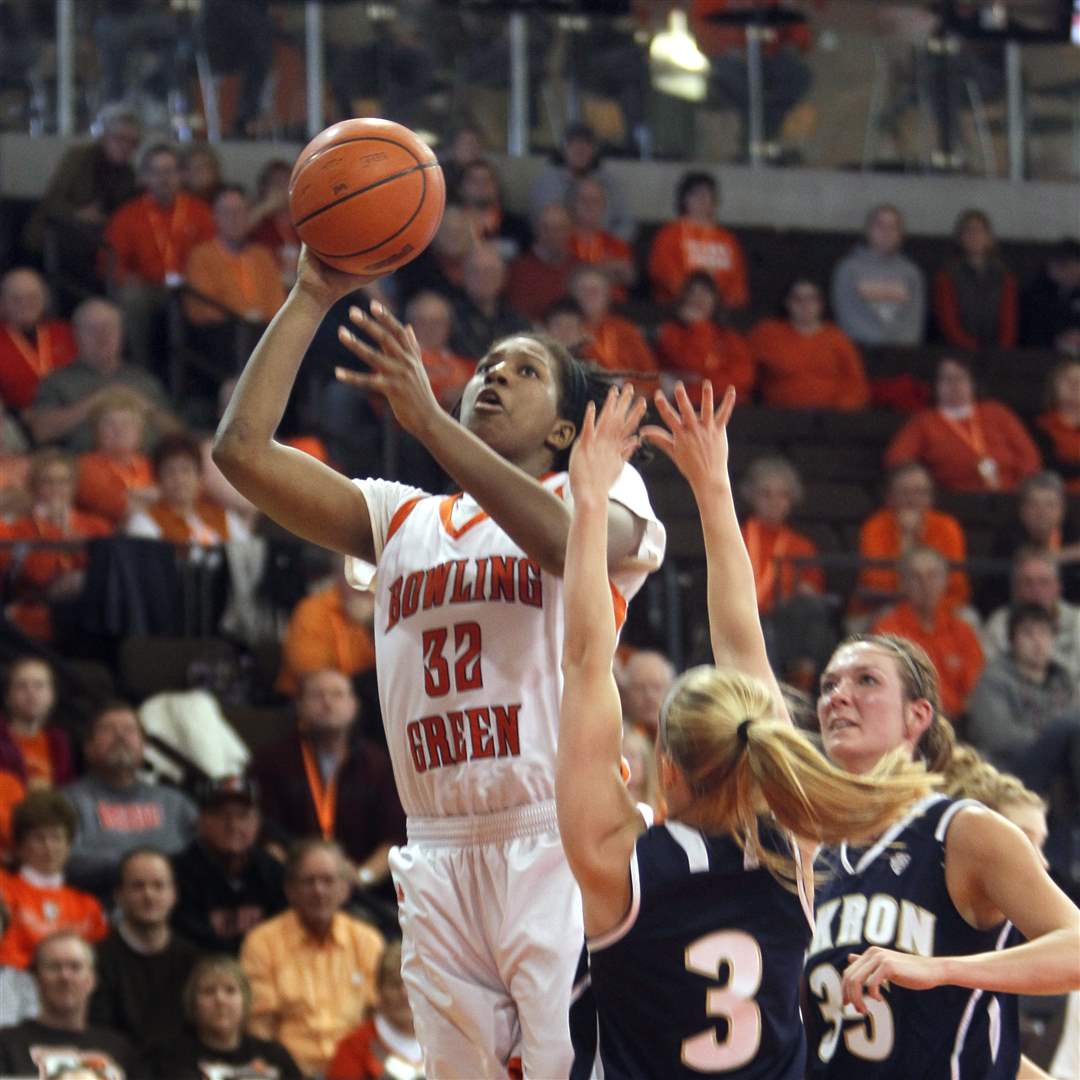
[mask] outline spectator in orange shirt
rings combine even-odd
[[[982,210],[970,209],[963,212],[956,221],[953,232],[958,254],[936,274],[933,291],[934,307],[938,329],[946,343],[954,347],[973,351],[989,347],[1013,348],[1018,338],[1019,298],[1017,279],[1006,267],[1000,255],[989,217]]]
[[[680,290],[675,319],[669,319],[661,325],[657,341],[657,352],[665,377],[683,380],[693,403],[699,404],[702,379],[709,378],[715,387],[734,386],[740,403],[748,402],[754,381],[754,361],[749,345],[741,334],[718,321],[720,300],[715,281],[710,274],[697,271],[688,276]]]
[[[610,305],[612,296],[610,279],[601,269],[586,265],[578,267],[570,278],[569,291],[582,310],[586,343],[582,351],[583,355],[609,370],[634,372],[652,376],[659,370],[656,360],[637,325],[624,318],[610,312]]]
[[[1063,477],[1070,493],[1080,494],[1080,358],[1065,359],[1053,369],[1049,377],[1048,409],[1035,420],[1036,438],[1040,443],[1047,464]]]
[[[533,322],[538,322],[551,304],[566,294],[569,278],[575,262],[569,248],[571,229],[570,215],[561,204],[552,204],[542,210],[536,220],[536,238],[530,250],[519,256],[509,267],[506,295],[510,307]]]
[[[584,176],[571,187],[567,200],[573,226],[570,242],[570,252],[578,262],[593,265],[606,272],[613,284],[612,296],[617,302],[626,302],[628,287],[634,284],[636,273],[632,249],[626,241],[603,227],[607,211],[607,193],[602,183],[594,177]]]
[[[649,257],[648,271],[655,301],[667,304],[675,299],[687,277],[697,269],[712,274],[726,308],[734,309],[745,307],[749,301],[745,260],[740,244],[733,234],[715,223],[719,202],[718,184],[714,177],[705,172],[689,172],[679,181],[676,197],[677,220],[662,227],[654,238]]]
[[[142,398],[119,387],[103,396],[96,412],[95,429],[95,449],[79,456],[76,502],[79,509],[99,516],[118,526],[137,510],[142,510],[155,501],[157,494],[150,460],[141,450],[145,430],[146,408]]]
[[[449,412],[456,405],[462,389],[474,372],[475,363],[452,352],[448,347],[453,328],[453,309],[449,301],[437,292],[426,291],[415,295],[405,308],[407,323],[412,326],[420,346],[422,360],[436,398]]]
[[[984,666],[984,655],[977,634],[970,624],[954,614],[946,598],[948,568],[945,559],[933,549],[918,547],[909,550],[901,560],[900,574],[902,601],[889,613],[873,624],[872,632],[876,634],[894,634],[919,644],[932,659],[938,672],[943,710],[954,719],[964,712],[968,698]]]
[[[12,816],[14,809],[26,797],[26,788],[22,781],[12,773],[0,770],[0,866],[8,866],[13,856],[12,845]],[[0,901],[0,938],[8,920]]]
[[[290,288],[295,281],[300,247],[299,237],[292,222],[288,201],[288,191],[291,174],[291,163],[282,159],[272,159],[261,168],[256,181],[256,200],[250,211],[249,223],[250,227],[249,240],[268,248],[278,262],[283,287]]]
[[[916,462],[907,462],[892,470],[887,481],[885,507],[868,518],[860,528],[859,553],[863,560],[892,560],[894,564],[909,550],[920,547],[934,549],[952,564],[966,561],[966,542],[962,526],[954,517],[933,509],[934,493],[933,480],[924,466]],[[895,566],[867,566],[860,571],[856,607],[860,609],[894,603],[899,593],[899,579]],[[965,605],[970,597],[970,586],[964,570],[954,569],[949,572],[946,599],[953,607]]]
[[[30,789],[63,785],[75,778],[70,744],[66,731],[48,721],[56,702],[54,672],[45,660],[31,654],[15,658],[8,669],[5,687],[3,716],[0,720],[0,770],[16,778]]]
[[[941,488],[957,491],[1012,491],[1023,478],[1037,471],[1042,466],[1039,452],[1016,413],[998,401],[977,401],[974,378],[968,363],[954,357],[945,357],[938,365],[935,389],[936,406],[917,413],[896,434],[886,450],[885,463],[889,468],[914,459],[925,465]]]
[[[91,944],[100,940],[107,934],[107,924],[100,903],[92,896],[64,884],[64,874],[77,822],[75,812],[64,795],[51,789],[30,793],[12,812],[13,841],[19,868],[17,875],[0,872],[0,893],[11,912],[11,922],[0,944],[0,964],[24,969],[29,966],[38,943],[60,930],[70,930]]]
[[[833,323],[824,321],[824,300],[821,288],[810,279],[800,278],[792,283],[785,296],[786,319],[766,319],[756,325],[749,335],[749,342],[757,368],[758,383],[763,403],[774,407],[831,409],[849,411],[865,407],[869,400],[869,387],[860,354],[850,339]]]
[[[0,278],[0,401],[12,411],[24,409],[31,404],[41,379],[53,371],[70,363],[76,355],[76,344],[70,325],[64,320],[46,318],[49,301],[48,289],[41,275],[29,268],[14,268]]]

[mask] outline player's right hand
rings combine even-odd
[[[324,262],[304,244],[300,253],[297,270],[297,279],[293,289],[314,299],[327,308],[343,297],[378,279],[379,275],[352,275],[335,269]]]
[[[588,404],[581,432],[572,450],[569,467],[570,489],[576,501],[580,502],[591,497],[606,504],[610,490],[622,472],[624,464],[636,450],[640,441],[636,431],[647,407],[644,399],[636,397],[632,385],[627,383],[620,390],[612,386],[598,417],[594,402]]]

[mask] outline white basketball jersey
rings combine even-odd
[[[468,495],[434,496],[383,480],[356,480],[368,501],[377,554],[375,635],[380,702],[399,796],[407,815],[437,817],[493,813],[554,797],[554,765],[562,684],[561,663],[563,632],[562,579],[540,569]],[[666,533],[652,511],[641,476],[627,464],[610,496],[647,524],[638,551],[611,577],[613,601],[620,624],[627,603],[663,558]],[[569,500],[566,472],[544,478],[544,487]],[[359,566],[349,566],[354,582],[364,578]]]

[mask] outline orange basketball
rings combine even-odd
[[[326,128],[305,147],[293,168],[289,188],[290,214],[301,240],[330,266],[352,274],[379,274],[393,271],[416,257],[430,242],[441,221],[445,203],[444,175],[431,149],[410,130],[394,122],[378,119],[349,119]]]

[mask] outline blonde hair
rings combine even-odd
[[[145,418],[148,410],[144,399],[133,391],[122,387],[106,391],[91,414],[93,425],[97,426],[106,414],[116,411],[128,411],[136,414],[141,418]]]
[[[860,777],[833,766],[793,724],[779,718],[773,696],[762,681],[740,673],[703,666],[688,670],[674,685],[660,715],[660,745],[683,773],[708,831],[724,831],[787,886],[797,878],[794,862],[763,846],[759,830],[759,815],[769,810],[783,827],[801,837],[832,844],[845,839],[867,839],[879,835],[905,808],[934,788],[937,778],[928,775],[923,764],[910,762],[900,751],[886,756],[871,773]]]
[[[945,793],[953,797],[975,799],[990,809],[1001,812],[1002,807],[1017,804],[1031,806],[1044,812],[1048,809],[1046,801],[1035,792],[1025,786],[1019,778],[1001,771],[980,756],[974,748],[965,744],[959,744],[954,748],[949,769],[945,775]]]
[[[196,1025],[196,1003],[200,987],[204,980],[213,975],[225,975],[235,982],[240,991],[243,1002],[243,1012],[241,1024],[241,1031],[245,1027],[250,1014],[252,999],[252,993],[249,981],[245,972],[235,957],[224,954],[211,954],[203,957],[196,962],[189,975],[182,990],[181,1003],[184,1016],[192,1025]]]

